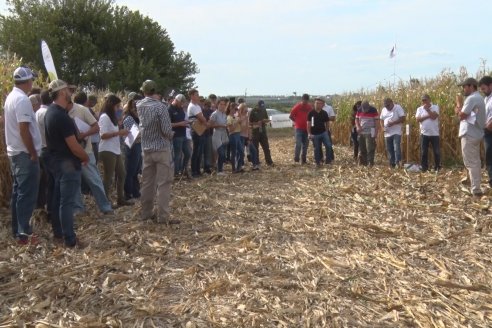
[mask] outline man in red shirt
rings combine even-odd
[[[308,114],[312,111],[312,107],[309,103],[309,94],[302,94],[302,101],[296,104],[292,109],[290,114],[290,118],[294,123],[296,134],[295,133],[296,139],[294,162],[298,163],[301,156],[302,164],[306,164],[307,151],[309,143],[307,129],[307,118]],[[302,157],[301,154],[301,147],[302,149]]]

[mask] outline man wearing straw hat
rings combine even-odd
[[[481,197],[483,194],[481,187],[481,169],[480,146],[481,141],[484,135],[486,117],[484,100],[478,91],[478,82],[473,78],[467,78],[462,83],[457,84],[463,88],[463,93],[466,97],[464,104],[458,103],[455,109],[455,113],[460,118],[459,135],[461,142],[462,154],[465,167],[468,169],[471,185],[471,192],[474,196]]]
[[[32,233],[30,219],[36,203],[38,192],[40,173],[40,168],[38,158],[42,149],[41,136],[31,102],[26,94],[31,91],[36,74],[26,67],[18,67],[13,74],[15,86],[6,99],[4,108],[5,112],[5,136],[7,148],[7,154],[10,162],[13,179],[13,186],[11,202],[12,220],[12,232],[20,245],[37,244],[38,240]]]
[[[49,173],[54,179],[54,186],[52,192],[53,198],[51,212],[51,221],[55,240],[64,242],[65,246],[82,248],[85,246],[75,235],[73,218],[75,203],[75,197],[80,189],[81,181],[81,167],[87,165],[90,159],[84,148],[80,145],[77,139],[77,130],[74,122],[68,114],[68,106],[71,101],[71,94],[67,83],[59,79],[52,81],[49,85],[49,91],[53,102],[48,108],[45,115],[45,133],[48,157],[47,160]]]

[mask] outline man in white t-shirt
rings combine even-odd
[[[201,175],[200,169],[201,159],[203,155],[204,144],[205,140],[203,135],[198,135],[195,131],[191,131],[192,136],[193,146],[191,161],[191,169],[192,177],[196,178]],[[202,110],[199,104],[200,99],[198,90],[193,89],[188,92],[190,101],[187,112],[189,120],[192,124],[195,121],[200,121],[202,124],[207,125],[207,121],[202,112]]]
[[[485,154],[486,166],[487,171],[489,178],[489,186],[492,187],[492,76],[485,76],[479,80],[479,86],[481,91],[485,97],[484,99],[486,112],[486,123],[484,133]]]
[[[434,170],[437,171],[440,169],[440,154],[439,121],[439,107],[431,102],[431,98],[428,94],[424,94],[421,99],[422,103],[422,106],[418,107],[416,111],[416,119],[420,124],[420,129],[421,137],[420,135],[421,157],[421,168],[423,172],[428,171],[428,152],[429,144],[432,145],[434,160]]]
[[[48,213],[47,213],[50,218],[50,214],[52,199],[47,197],[51,197],[52,193],[49,193],[48,190],[52,190],[54,182],[52,176],[49,174],[47,161],[47,149],[45,133],[45,125],[44,118],[48,107],[52,102],[50,95],[48,90],[42,90],[40,94],[41,100],[41,106],[35,113],[36,120],[40,131],[42,143],[42,148],[39,160],[40,166],[40,179],[37,203],[37,208],[46,209]]]
[[[402,126],[405,121],[406,115],[403,109],[400,105],[394,103],[392,99],[386,98],[384,101],[384,107],[381,112],[380,117],[382,127],[384,131],[385,142],[389,160],[390,167],[395,167],[401,165],[401,146]]]
[[[12,219],[12,232],[20,245],[38,244],[37,237],[32,234],[32,229],[29,222],[33,211],[36,205],[39,184],[40,170],[38,158],[41,151],[41,135],[36,120],[32,105],[27,95],[31,91],[35,75],[28,67],[19,67],[14,72],[13,76],[15,85],[12,91],[7,97],[4,108],[5,116],[5,136],[8,156],[13,176],[13,186],[11,203]]]
[[[69,116],[75,120],[76,125],[82,122],[85,124],[86,131],[79,131],[78,140],[83,140],[84,148],[89,157],[89,163],[85,166],[82,167],[81,174],[82,179],[90,189],[91,192],[101,213],[106,214],[112,214],[112,206],[106,195],[101,177],[96,162],[92,147],[92,143],[90,137],[94,134],[98,134],[100,129],[97,121],[88,108],[78,103],[69,103]],[[74,213],[81,213],[85,212],[85,206],[82,199],[82,191],[79,189],[75,198]],[[85,93],[79,92],[73,100],[79,101],[87,97]]]

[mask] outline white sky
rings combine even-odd
[[[190,52],[200,71],[196,80],[201,94],[244,94],[246,89],[248,94],[289,94],[307,92],[313,94],[329,94],[375,87],[379,83],[386,83],[393,80],[392,76],[395,66],[397,79],[434,77],[446,67],[457,72],[460,66],[464,66],[474,75],[480,67],[481,58],[487,60],[487,67],[492,58],[491,23],[492,1],[416,0],[409,1],[393,0],[302,0],[237,0],[233,1],[217,0],[160,1],[154,0],[126,0],[117,2],[151,17],[167,30],[177,49]],[[389,53],[396,41],[397,48],[396,62],[389,58]],[[0,11],[5,11],[5,4],[1,4]]]

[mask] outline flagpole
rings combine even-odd
[[[394,64],[393,80],[393,89],[395,88],[396,78],[396,54],[393,58]],[[396,50],[396,47],[395,48]]]
[[[393,81],[393,89],[395,89],[396,79],[396,59],[397,55],[396,57],[397,52],[396,45],[396,39],[395,37],[394,50],[394,54],[393,58],[394,64]]]

